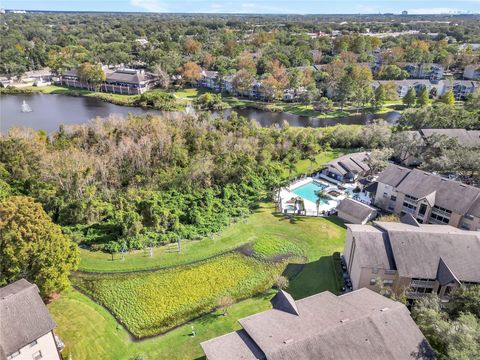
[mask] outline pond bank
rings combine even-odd
[[[207,92],[205,89],[189,88],[185,88],[179,89],[173,92],[164,91],[159,89],[149,90],[144,94],[173,94],[177,100],[175,108],[162,106],[139,104],[140,95],[127,95],[99,92],[92,91],[85,89],[72,88],[54,85],[49,85],[41,87],[28,86],[21,88],[10,87],[4,88],[0,88],[0,95],[32,95],[37,93],[63,95],[78,97],[92,97],[115,105],[131,107],[139,106],[145,109],[149,109],[163,111],[182,111],[199,96]],[[312,105],[307,105],[299,103],[275,102],[270,103],[254,100],[239,98],[222,94],[222,100],[227,104],[230,109],[238,109],[243,110],[247,109],[268,112],[291,114],[308,118],[323,119],[346,118],[352,116],[373,116],[380,115],[401,110],[396,102],[388,103],[382,109],[365,108],[362,112],[358,112],[358,108],[348,107],[343,109],[335,108],[329,112],[322,112],[314,110]]]

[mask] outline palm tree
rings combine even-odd
[[[321,201],[329,198],[325,190],[320,190],[315,193],[317,197],[316,203],[317,209],[317,216],[319,216],[319,207],[321,203]]]

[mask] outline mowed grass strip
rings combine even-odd
[[[345,235],[345,229],[342,222],[331,219],[298,217],[295,222],[291,222],[276,212],[275,205],[271,203],[263,203],[251,216],[230,226],[209,238],[196,241],[183,241],[179,253],[176,244],[154,248],[152,258],[141,251],[126,254],[123,261],[120,254],[116,254],[113,261],[110,254],[99,251],[95,252],[80,248],[81,258],[79,270],[89,272],[123,272],[153,269],[158,269],[188,264],[227,252],[246,244],[254,244],[258,239],[267,238],[278,238],[295,244],[311,260],[317,260],[319,256],[330,255],[342,249]],[[321,161],[325,161],[330,157],[324,157]]]
[[[185,322],[215,309],[219,298],[227,294],[236,299],[246,298],[266,290],[271,287],[275,275],[280,274],[285,267],[284,263],[268,263],[238,254],[232,253],[194,265],[149,273],[138,273],[119,275],[89,275],[81,274],[74,277],[72,281],[75,286],[111,311],[117,319],[123,323],[131,333],[137,337],[144,337],[162,333]]]
[[[303,255],[303,251],[294,243],[287,240],[272,236],[265,236],[256,240],[252,247],[254,254],[257,258],[266,259],[271,259],[278,256],[288,256]]]

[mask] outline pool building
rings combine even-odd
[[[336,212],[337,206],[345,199],[352,198],[359,202],[369,205],[372,202],[369,194],[361,190],[363,187],[361,183],[370,170],[368,163],[368,153],[364,152],[359,153],[347,154],[326,164],[325,168],[313,175],[295,180],[286,187],[281,189],[278,195],[279,209],[286,214],[294,214],[310,216],[322,216],[329,215]]]

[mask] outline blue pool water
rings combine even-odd
[[[316,192],[320,191],[328,187],[327,185],[322,184],[315,181],[311,181],[311,182],[305,184],[292,190],[293,193],[301,197],[314,203],[316,203],[317,199],[317,197]],[[324,203],[323,199],[321,203]]]

